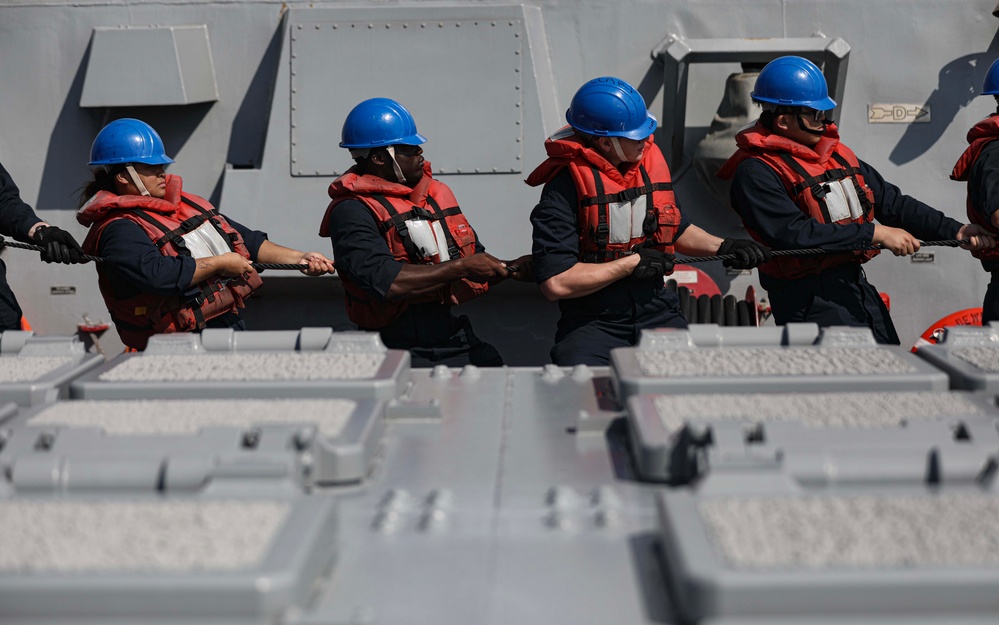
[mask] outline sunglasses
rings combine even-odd
[[[813,121],[817,123],[822,121],[826,119],[826,111],[810,109],[802,109],[799,114],[801,114],[807,117],[810,113]]]
[[[418,155],[422,152],[422,148],[418,145],[398,144],[393,147],[396,154],[409,157]]]
[[[826,115],[827,111],[801,107],[782,107],[776,111],[776,114],[786,114],[799,115],[807,119],[810,119],[817,123],[827,119]]]

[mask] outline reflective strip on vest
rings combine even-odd
[[[181,236],[192,257],[197,259],[220,255],[232,251],[229,244],[212,224],[207,221],[196,229]]]
[[[439,262],[444,262],[451,259],[441,221],[431,221],[414,219],[405,221],[409,236],[422,259],[436,259],[439,255]]]
[[[835,222],[846,219],[855,220],[863,218],[865,214],[864,209],[852,179],[848,178],[830,182],[825,185],[826,193],[824,200],[831,220]]]
[[[625,243],[644,236],[643,225],[647,215],[648,207],[648,195],[642,195],[634,200],[608,203],[609,221],[608,243]]]

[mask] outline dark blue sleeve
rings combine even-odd
[[[402,263],[395,259],[379,230],[375,217],[363,203],[357,200],[347,200],[338,204],[330,213],[328,224],[337,271],[372,297],[383,300],[401,270]]]
[[[875,201],[875,218],[885,225],[904,229],[915,237],[924,240],[945,240],[954,239],[962,224],[939,211],[901,192],[898,187],[884,180],[878,172],[865,162],[860,161],[860,171],[866,183],[872,190]]]
[[[970,169],[967,186],[968,197],[973,208],[981,213],[984,218],[988,221],[999,208],[999,141],[993,141],[986,145]]]
[[[674,241],[682,236],[685,231],[691,224],[690,220],[681,210],[681,219],[675,236]]]
[[[11,177],[4,167],[0,163],[0,233],[8,236],[12,236],[23,242],[29,242],[28,232],[33,225],[42,221],[34,212],[31,207],[20,198],[19,190]]]
[[[740,163],[736,170],[730,194],[732,205],[742,218],[746,227],[760,236],[766,244],[775,249],[797,249],[821,247],[840,250],[858,249],[871,244],[874,232],[874,224],[823,224],[803,213],[793,202],[776,172],[761,160],[751,158]]]
[[[121,277],[141,291],[163,296],[182,294],[189,288],[196,268],[196,261],[190,257],[164,256],[140,226],[126,219],[118,219],[107,225],[101,233],[99,245],[99,255],[104,258],[104,263],[110,265]]]
[[[226,216],[226,220],[242,237],[249,253],[251,260],[256,260],[260,247],[264,241],[268,239],[267,234],[260,231],[250,229]]]
[[[535,278],[539,284],[569,269],[579,261],[580,253],[576,208],[578,204],[578,196],[568,169],[563,169],[550,180],[542,189],[540,200],[533,210],[530,219],[533,228],[532,245]]]

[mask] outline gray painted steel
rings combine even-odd
[[[919,615],[923,623],[975,622],[995,599],[986,589],[998,570],[992,560],[970,568],[948,564],[970,548],[948,552],[945,545],[961,536],[927,534],[926,544],[941,547],[913,570],[816,567],[805,573],[732,574],[714,557],[699,516],[683,502],[737,495],[750,498],[885,497],[901,494],[957,499],[994,490],[997,413],[988,395],[942,394],[898,394],[894,404],[921,402],[921,411],[901,410],[904,426],[808,430],[801,425],[822,415],[805,415],[797,422],[784,396],[798,389],[793,379],[772,386],[775,421],[763,421],[758,437],[745,435],[745,419],[710,421],[717,434],[708,453],[710,471],[688,487],[670,488],[635,473],[672,443],[666,433],[655,444],[633,417],[655,398],[632,397],[630,419],[615,393],[610,368],[481,368],[404,370],[388,404],[362,400],[357,411],[384,430],[365,434],[364,473],[359,482],[327,486],[304,479],[308,455],[321,470],[320,450],[300,446],[302,431],[289,426],[220,427],[189,434],[123,436],[95,427],[34,426],[27,423],[42,410],[5,408],[0,439],[0,504],[29,509],[33,502],[97,505],[154,498],[165,505],[250,498],[337,506],[336,517],[308,512],[309,530],[286,525],[272,552],[303,555],[263,576],[281,581],[247,586],[243,573],[143,574],[126,583],[122,574],[0,572],[0,594],[18,598],[4,622],[122,622],[140,617],[158,622],[253,623],[481,623],[680,622],[681,614],[743,624],[777,617],[812,623],[832,605],[854,605],[854,612],[836,612],[837,624],[860,625],[882,618],[906,619],[913,607],[940,600]],[[234,359],[245,348],[293,358],[303,345],[320,350],[338,338],[319,328],[303,332],[210,333],[188,344],[209,355],[213,345]],[[742,345],[801,339],[807,327],[775,334],[772,328],[738,329]],[[840,351],[868,357],[878,349],[851,332],[824,333]],[[134,396],[148,395],[143,420],[170,407],[154,383],[137,384]],[[864,380],[854,380],[850,395],[830,393],[827,403],[863,403]],[[895,542],[889,527],[877,530],[885,558],[914,546]],[[36,560],[68,568],[89,555],[71,550]],[[88,422],[93,403],[71,400],[57,404]],[[824,545],[841,534],[828,523],[807,528]],[[347,335],[341,345],[369,347],[378,343],[373,335]],[[705,328],[699,333],[724,344],[725,328]],[[56,544],[54,532],[51,541],[33,535],[13,544]],[[784,542],[778,534],[758,557],[768,557]],[[915,369],[906,375],[920,389],[924,373]],[[160,348],[176,350],[181,338],[170,337]],[[922,603],[904,604],[910,591],[918,591]],[[769,347],[815,352],[832,347]],[[127,536],[121,527],[108,526],[105,535]],[[204,409],[219,417],[225,413],[204,400]],[[719,350],[692,344],[684,352]],[[226,392],[245,397],[245,388],[231,387]],[[327,572],[335,552],[335,575]]]
[[[836,118],[845,142],[901,189],[964,222],[964,187],[947,179],[969,127],[995,109],[993,99],[975,97],[986,69],[999,53],[993,1],[864,0],[669,0],[482,2],[247,0],[9,0],[0,8],[0,159],[43,218],[83,236],[73,217],[93,138],[108,120],[136,116],[158,128],[187,190],[212,199],[224,213],[298,249],[329,251],[329,242],[316,236],[332,177],[351,163],[336,143],[346,111],[365,97],[394,96],[415,111],[429,160],[454,192],[489,251],[507,259],[530,251],[528,216],[539,194],[521,181],[544,158],[543,139],[564,123],[564,111],[577,87],[594,76],[617,75],[636,85],[662,123],[656,142],[670,154],[678,200],[695,223],[722,236],[746,236],[738,220],[693,163],[741,62],[794,48],[824,59],[840,107]],[[0,476],[0,502],[217,501],[234,497],[272,498],[322,507],[335,500],[337,513],[309,515],[310,530],[281,533],[289,553],[310,553],[315,566],[274,568],[273,586],[238,575],[180,575],[175,593],[157,576],[0,575],[2,621],[16,623],[201,622],[370,623],[675,623],[680,568],[670,564],[696,544],[673,540],[658,518],[657,501],[683,492],[637,478],[631,431],[613,386],[625,369],[542,367],[554,330],[555,307],[530,286],[502,285],[459,309],[513,361],[532,367],[411,370],[403,354],[373,382],[146,382],[115,385],[74,370],[76,395],[150,399],[238,392],[243,397],[374,396],[386,401],[380,449],[368,453],[360,483],[302,490],[301,450],[276,444],[261,461],[240,464],[222,452],[241,442],[236,429],[188,457],[179,453],[190,441],[157,442],[172,456],[165,475],[161,456],[132,461],[84,458],[86,450],[112,455],[120,441],[64,430],[30,451],[36,465]],[[994,417],[963,418],[965,442],[939,420],[876,432],[856,428],[819,443],[792,424],[764,424],[764,445],[746,443],[741,427],[718,428],[718,445],[733,452],[723,460],[715,453],[692,498],[922,493],[925,480],[941,495],[994,491]],[[858,571],[759,577],[731,602],[715,600],[747,580],[723,576],[716,595],[678,593],[701,602],[689,611],[719,625],[778,623],[984,623],[993,620],[995,566],[969,573],[930,567],[880,578]],[[872,282],[889,295],[904,347],[891,352],[918,372],[843,378],[839,390],[891,389],[944,391],[947,375],[902,353],[935,319],[980,304],[988,277],[965,251],[934,248],[930,263],[881,256],[864,267]],[[264,289],[246,311],[254,329],[281,333],[204,334],[200,341],[170,336],[147,356],[321,353],[333,340],[328,326],[346,329],[338,279],[266,272]],[[0,342],[5,359],[41,335],[69,336],[85,314],[109,322],[92,267],[44,265],[33,252],[6,251],[9,278],[37,334],[5,333]],[[812,350],[817,327],[716,328],[691,328],[687,350]],[[706,393],[829,391],[779,377],[760,385],[723,375],[698,388]],[[9,403],[1,409],[0,454],[10,454],[26,435]],[[726,293],[741,294],[758,279],[711,264],[702,266]],[[927,113],[909,123],[880,123],[874,112],[895,106]],[[835,350],[882,355],[855,333],[844,333]],[[837,599],[860,608],[852,614],[816,617]],[[662,391],[655,379],[633,374],[639,392]],[[77,454],[61,465],[51,453],[66,444]],[[122,348],[112,330],[101,339],[110,355]],[[971,384],[968,371],[950,374],[950,385]],[[773,614],[793,599],[798,604],[791,616]],[[652,344],[670,345],[669,333],[656,333]],[[807,592],[780,592],[790,581]],[[699,390],[686,382],[668,392]],[[114,79],[123,59],[131,70]]]
[[[995,391],[999,390],[999,349],[996,345],[999,338],[999,327],[951,327],[945,333],[940,344],[924,346],[916,353],[928,362],[947,372],[950,377],[952,388],[961,389]]]
[[[95,28],[90,48],[90,56],[80,101],[80,107],[95,108],[184,105],[217,101],[219,97],[214,70],[207,27],[203,24],[194,26],[151,27],[145,28]],[[158,79],[137,89],[121,77],[132,75],[138,68],[155,67]]]
[[[325,172],[340,171],[351,162],[335,142],[350,106],[373,94],[397,97],[417,111],[420,131],[428,137],[427,156],[443,173],[488,249],[505,258],[529,252],[529,214],[538,194],[520,181],[544,156],[543,139],[564,123],[564,112],[574,91],[590,77],[611,74],[635,83],[666,128],[678,123],[664,93],[664,65],[657,59],[665,41],[726,56],[724,62],[692,62],[685,64],[684,162],[690,162],[724,96],[726,77],[739,71],[740,55],[759,60],[759,49],[785,50],[803,41],[840,42],[849,49],[849,70],[829,73],[842,97],[838,121],[845,143],[905,191],[964,221],[964,187],[946,177],[965,144],[966,129],[995,109],[991,98],[975,97],[987,67],[996,56],[994,2],[982,0],[954,5],[942,0],[894,0],[873,4],[857,0],[803,0],[736,3],[725,0],[630,0],[612,5],[594,1],[346,3],[342,2],[197,0],[183,3],[14,0],[0,6],[0,129],[0,158],[41,216],[83,236],[73,217],[76,190],[86,181],[89,147],[103,123],[121,116],[141,117],[159,130],[187,189],[216,201],[224,213],[270,233],[273,241],[302,249],[329,250],[329,242],[316,236],[333,174],[293,176],[292,141],[303,141],[307,162]],[[175,33],[204,26],[218,97],[199,103],[126,107],[116,94],[109,108],[80,107],[85,86],[111,83],[98,41],[106,33]],[[961,250],[933,250],[933,263],[916,263],[883,255],[866,266],[871,282],[889,294],[903,343],[909,346],[930,323],[955,311],[980,305],[988,276]],[[84,315],[108,321],[92,268],[41,264],[35,254],[16,250],[5,254],[9,278],[35,330],[45,334],[71,334]],[[292,26],[347,24],[425,24],[441,36],[371,28],[371,46],[352,35],[311,37],[323,61],[295,59],[321,75],[294,77],[304,92],[292,94]],[[724,236],[744,235],[737,218],[678,157],[671,163],[681,204],[696,223]],[[208,76],[205,62],[165,58],[149,64],[142,48],[115,53],[132,63],[107,94],[131,92],[151,103],[167,72],[195,70],[199,84]],[[309,304],[294,311],[268,308],[268,318],[256,319],[255,329],[329,325],[342,318],[342,304],[325,278],[308,287]],[[498,326],[505,332],[551,338],[551,305],[535,292],[523,304],[519,327]],[[895,104],[930,109],[929,123],[871,123],[870,107]],[[719,263],[704,266],[725,292],[742,294],[755,275],[728,275]],[[512,362],[540,364],[546,350],[520,350],[508,341]],[[519,47],[482,24],[488,19],[518,33]],[[498,324],[480,306],[465,306],[476,322]],[[102,338],[110,354],[121,348],[113,329]],[[302,124],[292,128],[292,106],[301,102]],[[675,144],[663,130],[656,137],[665,152]],[[516,173],[491,173],[515,163]],[[268,271],[266,283],[285,278]]]
[[[68,398],[70,383],[81,375],[103,364],[105,360],[99,355],[85,353],[83,344],[74,337],[37,337],[31,332],[19,332],[9,331],[0,334],[0,402],[14,402],[23,406],[32,406],[55,401],[60,398]]]

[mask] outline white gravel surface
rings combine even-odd
[[[0,501],[0,573],[155,572],[188,572],[250,569],[262,562],[274,538],[289,514],[290,504],[276,501],[173,501],[153,502],[63,501]]]
[[[829,569],[905,569],[921,567],[966,567],[999,565],[999,497],[987,494],[941,494],[931,495],[771,497],[729,497],[701,501],[699,509],[717,553],[733,568],[762,570]]]
[[[816,347],[771,349],[759,348],[737,349],[710,349],[651,351],[636,350],[637,361],[644,375],[669,378],[682,377],[810,376],[857,375],[894,375],[917,372],[916,368],[888,350],[867,348],[858,349]]]
[[[671,431],[681,428],[685,422],[703,420],[737,420],[757,423],[791,421],[815,428],[881,428],[894,427],[906,421],[984,414],[983,409],[963,396],[942,392],[867,392],[863,393],[810,393],[752,394],[700,394],[656,396],[654,404],[665,428]]]
[[[299,424],[316,425],[320,434],[327,438],[335,438],[342,430],[357,405],[355,401],[339,399],[317,399],[233,400],[214,399],[210,400],[86,400],[56,403],[31,417],[26,424],[33,426],[97,427],[112,435],[143,435],[194,434],[206,427],[246,427],[274,424]]]
[[[372,378],[376,375],[385,357],[384,353],[280,352],[256,352],[194,355],[143,355],[130,358],[100,375],[98,379],[108,382],[203,382],[226,381],[313,381]]]

